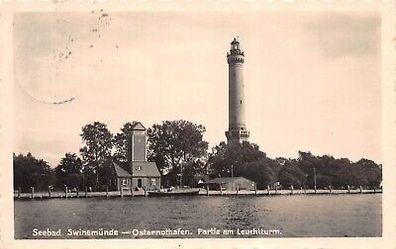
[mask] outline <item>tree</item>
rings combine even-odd
[[[284,164],[279,172],[278,176],[278,180],[284,188],[288,188],[292,185],[295,187],[301,187],[305,186],[307,178],[307,176],[302,170],[299,166],[297,160],[293,159],[289,160]]]
[[[138,121],[131,121],[133,122],[129,122],[125,123],[121,129],[121,132],[116,134],[113,141],[115,149],[113,156],[116,160],[123,162],[127,162],[127,136],[131,133],[134,126],[137,122]]]
[[[113,142],[112,135],[105,124],[98,122],[94,122],[94,123],[86,125],[82,128],[82,133],[80,134],[82,138],[84,146],[80,150],[83,162],[84,175],[87,175],[87,182],[95,186],[95,189],[97,189],[99,182],[98,172],[103,165],[105,161],[111,158],[111,153]]]
[[[165,121],[160,124],[155,124],[147,130],[149,146],[148,157],[151,160],[155,161],[162,175],[180,173],[183,169],[187,169],[191,164],[201,165],[198,161],[204,161],[207,154],[208,143],[203,140],[203,133],[206,131],[204,126],[195,124],[191,122],[183,120],[178,120],[174,121]]]
[[[219,145],[212,148],[212,152],[210,153],[208,163],[210,174],[213,176],[230,176],[233,169],[236,173],[240,168],[240,173],[245,169],[244,165],[251,162],[255,162],[266,158],[266,154],[264,152],[260,151],[258,145],[245,141],[241,144],[226,144],[225,142],[221,142]]]
[[[53,171],[50,167],[47,162],[41,159],[36,159],[30,152],[25,156],[22,154],[17,155],[13,154],[14,185],[14,189],[20,188],[24,191],[30,191],[30,187],[35,187],[36,190],[44,190],[54,183],[54,178]]]
[[[362,158],[358,161],[355,164],[360,175],[365,175],[360,178],[364,178],[364,183],[361,182],[360,185],[364,185],[365,182],[367,186],[371,188],[378,187],[379,187],[382,181],[382,165],[377,165],[374,161],[367,159]]]
[[[102,191],[105,191],[107,186],[110,190],[116,190],[117,187],[116,176],[113,166],[113,161],[110,157],[106,160],[101,162],[101,164],[99,168],[98,169],[98,174],[99,184],[98,189]]]
[[[299,156],[297,160],[298,167],[303,171],[306,177],[306,185],[310,188],[314,188],[315,183],[314,179],[316,175],[316,186],[320,188],[324,187],[329,185],[330,181],[326,174],[326,166],[321,158],[314,156],[311,152],[307,152],[299,151]]]
[[[367,187],[378,187],[382,179],[382,173],[381,166],[370,160],[366,159],[362,159],[355,163],[351,162],[348,158],[335,159],[334,157],[328,155],[320,156],[315,156],[308,152],[303,152],[299,151],[298,166],[306,175],[307,177],[308,186],[312,188],[314,184],[314,177],[313,172],[315,167],[316,173],[316,177],[317,187],[320,188],[328,187],[330,185],[336,188],[345,188],[347,185],[356,187],[360,186]]]
[[[82,161],[76,154],[72,153],[66,153],[64,157],[61,159],[59,164],[55,169],[55,173],[57,177],[57,185],[61,187],[62,186],[82,187],[83,183],[83,178],[82,171],[83,173]]]
[[[244,164],[243,167],[236,168],[234,174],[236,176],[242,176],[248,179],[252,180],[257,183],[257,188],[261,189],[265,189],[269,185],[273,185],[277,180],[278,182],[277,173],[280,167],[276,161],[269,158],[261,158],[261,159]]]
[[[82,169],[82,160],[74,153],[66,153],[64,157],[61,159],[59,164],[55,169],[56,174],[59,175],[63,175],[77,173],[81,173]]]
[[[183,166],[183,183],[188,185],[189,186],[195,186],[197,185],[197,181],[196,176],[202,175],[206,173],[207,169],[206,168],[206,160],[203,160],[200,159],[193,161]],[[174,185],[175,181],[173,180],[177,179],[177,175],[173,177],[172,176],[168,177],[165,182],[172,183],[174,183],[170,185]]]

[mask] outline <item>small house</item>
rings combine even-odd
[[[219,178],[215,178],[208,181],[204,183],[204,185],[209,187],[210,190],[220,190],[220,187],[224,190],[234,191],[239,190],[254,190],[256,185],[257,184],[253,181],[243,177],[221,177]]]

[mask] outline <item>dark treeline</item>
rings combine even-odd
[[[274,187],[274,183],[280,182],[282,188],[288,188],[292,185],[298,188],[303,187],[310,188],[314,188],[315,180],[316,175],[316,184],[317,188],[338,188],[357,187],[362,186],[368,188],[379,188],[382,180],[382,167],[371,160],[363,159],[353,162],[346,158],[337,159],[329,155],[319,156],[312,155],[310,152],[305,152],[299,151],[299,157],[296,159],[284,158],[280,157],[275,159],[268,158],[265,153],[260,151],[257,145],[246,142],[241,145],[229,145],[222,143],[218,146],[214,147],[211,155],[208,161],[212,176],[241,176],[256,181],[258,188],[264,189],[268,186]]]
[[[213,148],[208,153],[208,143],[202,139],[206,127],[188,121],[176,120],[155,124],[147,130],[148,140],[148,160],[156,162],[162,176],[162,186],[174,186],[179,185],[181,180],[183,185],[195,186],[200,178],[207,178],[237,176],[242,176],[256,182],[259,190],[276,184],[284,188],[299,187],[314,188],[315,178],[317,188],[341,188],[352,187],[379,188],[382,181],[382,167],[371,160],[363,158],[357,162],[353,162],[346,158],[338,159],[328,155],[316,156],[308,152],[300,151],[297,159],[281,158],[270,159],[255,143],[244,142],[240,145],[229,145],[223,142]],[[38,190],[46,190],[50,186],[59,190],[65,187],[83,189],[88,186],[94,190],[102,191],[108,187],[113,190],[116,186],[112,161],[118,161],[122,165],[126,165],[126,139],[136,121],[125,123],[118,134],[113,135],[104,123],[96,122],[83,126],[81,135],[83,144],[78,153],[67,152],[56,167],[52,168],[44,160],[36,158],[29,153],[25,155],[13,155],[14,167],[14,189],[20,188],[24,191],[29,191],[31,186]],[[183,178],[178,177],[182,173]]]
[[[46,161],[40,159],[36,159],[30,152],[26,156],[21,154],[19,155],[13,155],[14,184],[14,189],[19,187],[25,191],[29,190],[32,186],[38,189],[46,189],[50,185],[52,185],[55,181],[54,170],[50,168],[50,167]]]

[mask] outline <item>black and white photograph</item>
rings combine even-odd
[[[383,238],[383,200],[387,190],[383,184],[388,150],[384,150],[385,114],[383,99],[383,20],[381,12],[374,10],[344,11],[266,10],[248,11],[116,10],[93,4],[89,9],[53,11],[16,11],[12,13],[12,74],[13,114],[11,118],[13,133],[9,169],[12,173],[12,206],[14,240],[114,240],[131,241],[171,239],[238,239],[329,238]]]

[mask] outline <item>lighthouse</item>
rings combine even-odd
[[[227,139],[228,144],[239,144],[249,139],[250,132],[246,130],[245,113],[244,81],[243,76],[244,53],[241,49],[239,39],[234,38],[231,44],[231,48],[227,55],[227,62],[229,66],[229,124],[228,131],[225,132]]]

